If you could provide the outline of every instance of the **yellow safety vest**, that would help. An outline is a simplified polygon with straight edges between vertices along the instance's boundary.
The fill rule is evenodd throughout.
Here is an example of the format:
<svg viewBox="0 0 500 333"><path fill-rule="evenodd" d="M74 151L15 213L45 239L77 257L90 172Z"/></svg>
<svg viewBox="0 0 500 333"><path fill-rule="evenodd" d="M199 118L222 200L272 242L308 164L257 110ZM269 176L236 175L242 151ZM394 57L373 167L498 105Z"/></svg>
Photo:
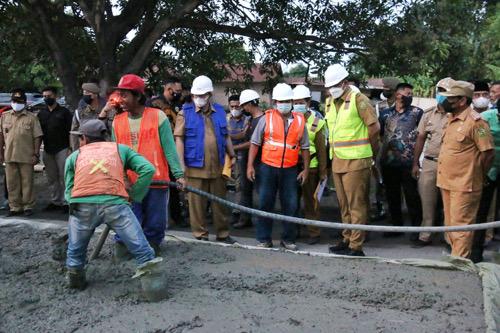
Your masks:
<svg viewBox="0 0 500 333"><path fill-rule="evenodd" d="M307 120L307 127L310 147L309 148L311 159L310 164L310 168L317 168L319 163L316 155L315 138L317 133L322 130L326 122L322 119L316 116L312 110L311 114Z"/></svg>
<svg viewBox="0 0 500 333"><path fill-rule="evenodd" d="M368 129L359 115L356 106L356 98L357 92L351 92L347 99L342 105L339 112L336 109L334 101L330 98L326 100L327 107L325 116L329 130L330 158L334 155L338 158L351 160L372 157L373 154L368 134Z"/></svg>

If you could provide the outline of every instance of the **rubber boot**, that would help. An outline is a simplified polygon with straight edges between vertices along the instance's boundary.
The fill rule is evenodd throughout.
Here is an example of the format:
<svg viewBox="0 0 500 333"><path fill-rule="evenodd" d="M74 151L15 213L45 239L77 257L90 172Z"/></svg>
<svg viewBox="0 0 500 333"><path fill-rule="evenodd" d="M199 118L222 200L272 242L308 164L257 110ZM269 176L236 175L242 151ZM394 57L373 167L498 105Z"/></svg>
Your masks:
<svg viewBox="0 0 500 333"><path fill-rule="evenodd" d="M86 288L87 284L85 272L83 269L68 268L67 275L68 281L68 285L70 289L74 289L83 290Z"/></svg>
<svg viewBox="0 0 500 333"><path fill-rule="evenodd" d="M122 261L126 261L132 259L132 255L129 252L125 244L120 242L116 242L114 246L114 250L113 259L118 262Z"/></svg>
<svg viewBox="0 0 500 333"><path fill-rule="evenodd" d="M161 250L160 245L148 240L148 242L151 247L154 251L156 257L160 257L161 255Z"/></svg>
<svg viewBox="0 0 500 333"><path fill-rule="evenodd" d="M157 257L143 264L138 267L134 276L133 275L133 279L140 278L142 293L145 299L151 302L157 302L167 298L167 284L165 278L160 269L160 265L163 260L161 257Z"/></svg>
<svg viewBox="0 0 500 333"><path fill-rule="evenodd" d="M51 241L52 245L52 259L58 261L63 261L66 259L68 243L68 234L66 233L64 234L55 236Z"/></svg>

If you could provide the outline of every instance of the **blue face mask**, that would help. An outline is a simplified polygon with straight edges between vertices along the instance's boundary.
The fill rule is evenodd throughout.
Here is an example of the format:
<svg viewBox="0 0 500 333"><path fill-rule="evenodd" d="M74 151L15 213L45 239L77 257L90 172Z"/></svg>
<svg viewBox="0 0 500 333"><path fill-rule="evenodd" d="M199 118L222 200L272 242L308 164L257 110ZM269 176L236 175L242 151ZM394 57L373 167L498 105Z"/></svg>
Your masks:
<svg viewBox="0 0 500 333"><path fill-rule="evenodd" d="M277 103L276 106L277 110L281 113L283 114L287 114L291 111L292 107L292 104L290 103Z"/></svg>
<svg viewBox="0 0 500 333"><path fill-rule="evenodd" d="M446 100L446 96L445 96L438 94L437 93L436 98L438 104L441 104Z"/></svg>
<svg viewBox="0 0 500 333"><path fill-rule="evenodd" d="M307 108L305 104L294 104L293 109L296 112L302 113L306 113L307 112Z"/></svg>

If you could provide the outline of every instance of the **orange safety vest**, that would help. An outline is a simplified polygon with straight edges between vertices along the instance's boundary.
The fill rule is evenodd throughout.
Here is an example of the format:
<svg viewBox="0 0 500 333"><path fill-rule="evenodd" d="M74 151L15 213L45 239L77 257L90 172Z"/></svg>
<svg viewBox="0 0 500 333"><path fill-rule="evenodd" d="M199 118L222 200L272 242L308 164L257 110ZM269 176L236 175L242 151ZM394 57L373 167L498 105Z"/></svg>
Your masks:
<svg viewBox="0 0 500 333"><path fill-rule="evenodd" d="M300 140L304 134L305 126L305 119L302 113L292 112L293 118L292 122L288 128L288 132L285 133L284 121L278 110L272 109L265 112L266 121L266 125L264 133L264 141L262 147L262 154L261 161L268 165L279 168L289 168L297 165L299 157L300 147Z"/></svg>
<svg viewBox="0 0 500 333"><path fill-rule="evenodd" d="M148 161L154 165L155 171L152 182L159 181L165 182L170 180L168 164L164 154L159 135L159 113L163 111L158 109L146 107L142 116L138 140L138 153L145 157ZM128 113L124 112L115 116L113 124L116 141L118 143L124 144L132 148L132 144L130 128L128 117ZM132 184L135 183L138 177L135 172L128 170L127 175ZM162 188L168 187L165 185L159 186L150 186Z"/></svg>
<svg viewBox="0 0 500 333"><path fill-rule="evenodd" d="M74 185L71 195L72 198L83 197L98 195L113 195L123 197L128 199L128 194L126 190L124 179L124 167L118 149L118 144L113 142L96 142L80 147L75 168Z"/></svg>

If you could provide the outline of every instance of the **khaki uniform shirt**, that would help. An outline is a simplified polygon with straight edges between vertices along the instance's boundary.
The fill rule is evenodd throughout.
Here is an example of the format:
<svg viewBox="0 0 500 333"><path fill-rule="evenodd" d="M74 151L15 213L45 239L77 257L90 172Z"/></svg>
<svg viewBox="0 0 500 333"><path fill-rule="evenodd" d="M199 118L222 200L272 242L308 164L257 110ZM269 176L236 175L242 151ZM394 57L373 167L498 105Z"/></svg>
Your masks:
<svg viewBox="0 0 500 333"><path fill-rule="evenodd" d="M160 97L161 98L153 99L151 103L153 107L157 108L162 110L169 120L172 130L173 132L174 130L178 111L176 107L168 103L165 99Z"/></svg>
<svg viewBox="0 0 500 333"><path fill-rule="evenodd" d="M335 173L344 173L363 169L371 167L373 158L367 158L351 160L337 158L334 153L332 165L332 171ZM365 95L358 93L355 100L358 113L363 122L367 127L379 121L378 120L376 113L373 107L371 106L370 101ZM351 89L347 88L342 96L335 100L335 104L336 110L342 112L341 108L345 100L351 93ZM330 106L326 105L326 110L329 110ZM334 129L329 129L330 131Z"/></svg>
<svg viewBox="0 0 500 333"><path fill-rule="evenodd" d="M18 112L8 111L3 114L0 119L0 125L4 139L5 145L5 162L28 163L32 164L32 159L35 152L35 139L44 136L37 116L26 110Z"/></svg>
<svg viewBox="0 0 500 333"><path fill-rule="evenodd" d="M217 143L212 121L210 117L211 113L216 111L211 107L205 112L203 112L204 119L204 129L205 127L204 136L205 134L204 143L204 164L202 168L194 168L186 166L185 175L187 177L207 179L212 179L220 177L222 174L222 170L223 166L219 163ZM179 137L183 138L185 133L185 118L182 111L179 111L176 118L174 133L174 137ZM196 110L196 112L202 112L201 110Z"/></svg>
<svg viewBox="0 0 500 333"><path fill-rule="evenodd" d="M441 145L443 133L445 128L448 121L448 118L445 112L440 112L437 108L433 110L424 114L418 126L418 131L419 135L425 135L426 137L424 153L424 156L429 156L435 158L439 156Z"/></svg>
<svg viewBox="0 0 500 333"><path fill-rule="evenodd" d="M494 149L493 139L488 124L482 119L480 115L469 107L459 114L455 116L449 115L448 123L444 133L439 158L438 165L437 186L443 189L452 191L465 192L480 191L483 186L483 170L480 159L480 153L489 150Z"/></svg>

